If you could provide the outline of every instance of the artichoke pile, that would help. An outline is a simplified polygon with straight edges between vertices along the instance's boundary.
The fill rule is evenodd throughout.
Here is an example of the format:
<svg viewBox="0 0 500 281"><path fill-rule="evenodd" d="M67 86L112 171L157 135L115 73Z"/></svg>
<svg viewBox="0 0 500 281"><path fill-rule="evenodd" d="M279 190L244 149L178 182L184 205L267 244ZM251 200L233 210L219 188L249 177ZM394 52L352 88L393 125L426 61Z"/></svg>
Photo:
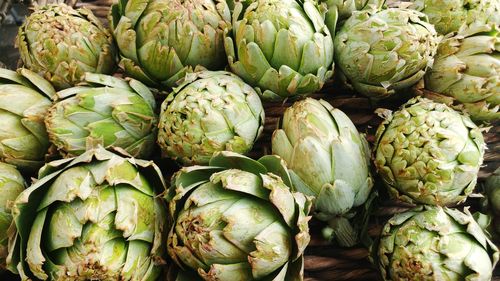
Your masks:
<svg viewBox="0 0 500 281"><path fill-rule="evenodd" d="M18 71L0 68L0 271L8 270L25 280L251 281L255 280L304 281L304 267L313 264L304 257L312 236L317 235L343 248L363 243L371 249L371 257L383 280L491 280L500 256L495 243L500 235L500 169L476 189L487 147L483 133L500 120L500 0L414 0L396 4L382 0L121 0L112 4L108 23L102 23L87 8L75 9L63 4L38 5L19 29L17 43L21 59ZM355 105L364 103L385 120L377 123L371 114L368 126L355 107L344 107L352 98L335 99L342 87L360 94ZM392 203L409 208L388 211L378 207ZM327 96L322 99L311 97L328 83ZM381 213L392 218L371 217ZM315 220L310 234L310 219Z"/></svg>

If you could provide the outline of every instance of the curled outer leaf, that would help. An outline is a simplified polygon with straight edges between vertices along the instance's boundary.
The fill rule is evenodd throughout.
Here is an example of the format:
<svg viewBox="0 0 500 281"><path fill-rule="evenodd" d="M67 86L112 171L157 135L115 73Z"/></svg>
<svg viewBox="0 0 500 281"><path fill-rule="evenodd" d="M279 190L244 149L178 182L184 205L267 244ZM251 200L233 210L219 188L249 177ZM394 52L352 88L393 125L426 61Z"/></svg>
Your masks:
<svg viewBox="0 0 500 281"><path fill-rule="evenodd" d="M207 164L214 152L227 150L245 154L250 151L254 143L263 131L264 115L262 104L256 92L236 75L226 72L201 71L187 75L182 84L176 88L172 92L162 104L159 126L158 143L166 156L173 158L184 164Z"/></svg>
<svg viewBox="0 0 500 281"><path fill-rule="evenodd" d="M19 30L17 43L24 66L43 76L48 80L58 89L63 89L73 86L82 80L85 72L101 73L108 74L113 72L116 66L116 52L111 34L93 14L90 10L83 8L76 10L64 4L53 4L44 6L39 6L26 20Z"/></svg>
<svg viewBox="0 0 500 281"><path fill-rule="evenodd" d="M231 70L256 89L257 93L266 100L281 100L291 97L303 96L320 90L325 82L333 75L333 39L324 21L324 12L327 10L311 0L300 1L294 0L256 0L247 5L237 2L233 14L233 27L232 34L229 29L225 31L225 47Z"/></svg>
<svg viewBox="0 0 500 281"><path fill-rule="evenodd" d="M224 0L122 0L112 6L111 17L111 24L120 53L120 67L124 69L125 73L141 81L149 86L162 87L171 87L188 72L197 65L213 70L222 70L227 63L223 43L223 34L225 29L230 29L230 9Z"/></svg>
<svg viewBox="0 0 500 281"><path fill-rule="evenodd" d="M312 198L290 191L290 179L283 161L278 156L266 156L256 161L233 152L217 152L210 161L209 166L195 166L182 168L172 179L172 185L168 195L170 215L174 222L168 237L168 251L173 260L186 271L195 273L204 280L232 281L237 280L274 280L278 281L303 280L303 252L310 239L308 231L309 212Z"/></svg>
<svg viewBox="0 0 500 281"><path fill-rule="evenodd" d="M342 78L346 80L356 91L373 99L382 99L409 88L419 81L433 64L433 57L436 52L439 41L437 34L433 26L427 21L427 17L422 13L409 9L392 8L380 11L372 9L353 12L352 17L347 20L335 37L335 58Z"/></svg>
<svg viewBox="0 0 500 281"><path fill-rule="evenodd" d="M20 274L22 280L157 280L161 273L161 265L164 264L166 234L168 230L166 214L167 209L159 195L165 191L165 183L158 168L153 162L123 157L105 150L101 147L86 152L76 158L58 160L48 163L40 170L38 180L20 194L16 200L12 211L17 232L10 240L8 261L9 270Z"/></svg>
<svg viewBox="0 0 500 281"><path fill-rule="evenodd" d="M396 215L390 219L383 229L378 250L379 266L384 280L457 280L491 280L493 270L499 258L499 253L497 248L485 235L468 210L463 213L457 210L438 207L424 206Z"/></svg>
<svg viewBox="0 0 500 281"><path fill-rule="evenodd" d="M385 120L379 127L376 134L375 153L375 165L392 197L406 202L445 206L452 205L464 201L471 193L476 185L478 172L482 163L485 149L485 144L481 131L468 117L457 112L444 104L438 103L428 99L418 97L409 101Z"/></svg>

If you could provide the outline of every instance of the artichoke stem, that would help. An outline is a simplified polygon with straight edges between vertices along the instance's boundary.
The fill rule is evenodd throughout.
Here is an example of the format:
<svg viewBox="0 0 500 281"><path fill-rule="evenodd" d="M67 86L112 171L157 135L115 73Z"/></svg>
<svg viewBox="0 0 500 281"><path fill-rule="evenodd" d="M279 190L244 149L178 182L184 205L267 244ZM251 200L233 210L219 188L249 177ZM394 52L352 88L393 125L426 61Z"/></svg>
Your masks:
<svg viewBox="0 0 500 281"><path fill-rule="evenodd" d="M358 243L358 234L347 218L343 217L336 217L328 221L328 225L322 232L324 236L330 233L330 238L326 238L329 240L335 239L341 247L352 247Z"/></svg>

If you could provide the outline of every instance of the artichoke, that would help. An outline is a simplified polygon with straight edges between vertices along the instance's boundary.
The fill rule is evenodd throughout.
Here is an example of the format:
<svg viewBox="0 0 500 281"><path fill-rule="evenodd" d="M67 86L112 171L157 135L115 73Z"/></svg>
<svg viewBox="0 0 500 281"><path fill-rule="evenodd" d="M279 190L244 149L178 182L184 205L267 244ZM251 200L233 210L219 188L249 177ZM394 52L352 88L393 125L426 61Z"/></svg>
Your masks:
<svg viewBox="0 0 500 281"><path fill-rule="evenodd" d="M347 20L335 38L335 56L336 62L340 69L340 76L360 93L374 99L382 99L409 88L418 82L433 63L433 57L436 52L439 40L433 26L428 23L425 15L414 10L395 8L378 11L370 9L352 13L352 17Z"/></svg>
<svg viewBox="0 0 500 281"><path fill-rule="evenodd" d="M500 166L494 172L486 181L483 185L485 196L483 200L483 208L485 212L489 214L492 221L490 223L490 227L488 227L488 230L492 236L498 238L500 242Z"/></svg>
<svg viewBox="0 0 500 281"><path fill-rule="evenodd" d="M320 0L320 2L324 2L327 6L328 10L325 19L326 24L329 28L332 35L335 35L335 31L337 26L342 24L351 16L354 11L359 11L365 9L381 9L385 2L385 0Z"/></svg>
<svg viewBox="0 0 500 281"><path fill-rule="evenodd" d="M156 103L152 93L145 85L133 79L125 81L115 77L98 74L85 73L84 80L88 85L71 88L58 92L57 96L60 100L51 107L45 120L46 125L50 140L65 156L76 156L82 154L86 149L100 145L106 147L120 147L133 157L146 158L150 155L154 147L157 133L157 124Z"/></svg>
<svg viewBox="0 0 500 281"><path fill-rule="evenodd" d="M183 77L193 67L199 65L212 70L223 70L227 62L223 46L224 30L230 27L230 11L228 5L222 0L149 0L145 1L133 0L123 0L112 6L111 24L120 52L120 66L124 69L125 73L151 86L161 87L166 86L175 86L175 82Z"/></svg>
<svg viewBox="0 0 500 281"><path fill-rule="evenodd" d="M452 281L467 280L491 280L493 270L499 258L499 253L497 248L485 235L468 211L464 213L457 210L438 207L424 206L396 215L390 219L383 229L378 250L379 266L384 280L448 280Z"/></svg>
<svg viewBox="0 0 500 281"><path fill-rule="evenodd" d="M112 37L108 30L104 28L101 22L94 16L90 10L83 8L76 10L64 4L52 4L46 6L42 6L35 10L26 20L19 30L17 41L22 61L26 67L42 75L58 89L63 89L73 86L82 80L85 72L102 73L112 73L115 68L116 53Z"/></svg>
<svg viewBox="0 0 500 281"><path fill-rule="evenodd" d="M478 172L483 161L485 145L481 131L469 118L455 111L444 104L434 102L424 98L417 97L402 106L400 110L392 114L387 112L386 120L379 126L376 134L375 153L375 165L392 197L410 203L418 203L445 206L463 202L473 190L476 184Z"/></svg>
<svg viewBox="0 0 500 281"><path fill-rule="evenodd" d="M492 29L496 29L500 28L500 0L411 0L410 8L423 12L428 16L430 23L434 25L438 33L444 35L454 32L458 32L465 36L476 33L487 32Z"/></svg>
<svg viewBox="0 0 500 281"><path fill-rule="evenodd" d="M264 118L264 111L260 100L256 92L235 75L225 72L200 71L186 76L183 83L172 92L163 103L160 116L158 139L158 143L165 155L185 164L207 164L214 152L227 150L239 153L246 153L250 151L254 143L263 130Z"/></svg>
<svg viewBox="0 0 500 281"><path fill-rule="evenodd" d="M39 171L39 180L22 192L16 200L12 211L17 232L9 246L8 266L11 271L18 272L23 280L156 280L161 273L161 266L164 261L166 235L168 230L165 224L167 219L166 207L158 194L165 191L165 184L158 167L153 162L129 158L124 158L101 148L88 151L76 158L58 160L47 164Z"/></svg>
<svg viewBox="0 0 500 281"><path fill-rule="evenodd" d="M52 103L50 99L55 95L55 91L51 84L35 73L27 69L20 69L18 73L5 69L0 69L0 160L7 163L12 164L23 170L30 172L35 171L42 166L49 147L49 142L44 123L44 118L48 110Z"/></svg>
<svg viewBox="0 0 500 281"><path fill-rule="evenodd" d="M197 166L182 168L172 179L172 186L168 194L170 215L174 222L168 236L168 253L177 264L190 272L196 272L204 280L234 281L239 280L261 280L290 281L303 279L303 252L309 242L308 223L310 217L307 216L311 206L311 199L300 193L290 191L290 180L282 160L276 156L266 156L256 161L233 152L217 152L210 161L209 166Z"/></svg>
<svg viewBox="0 0 500 281"><path fill-rule="evenodd" d="M370 153L368 144L364 136L359 133L353 123L342 111L334 108L326 101L307 98L294 104L285 111L280 127L272 135L272 153L280 156L286 161L295 189L307 195L316 196L314 214L319 220L328 221L337 242L343 246L351 246L358 242L357 232L348 221L355 213L354 207L364 204L368 197L373 185L373 180L369 171Z"/></svg>
<svg viewBox="0 0 500 281"><path fill-rule="evenodd" d="M14 201L17 197L24 189L26 184L22 176L14 166L0 162L0 238L0 271L6 268L6 258L8 254L8 241L9 229L12 222L11 207Z"/></svg>
<svg viewBox="0 0 500 281"><path fill-rule="evenodd" d="M231 70L256 89L258 94L268 100L282 100L289 97L295 97L312 93L321 89L323 85L333 74L333 39L324 21L324 16L320 12L320 7L312 0L299 1L295 0L256 0L244 8L243 3L237 2L233 15L233 29L232 34L226 29L225 47Z"/></svg>
<svg viewBox="0 0 500 281"><path fill-rule="evenodd" d="M489 33L483 33L467 37L459 35L444 40L439 46L433 68L425 75L425 88L434 92L426 96L438 101L447 103L457 109L465 111L476 122L500 120L500 34L498 30L493 30Z"/></svg>

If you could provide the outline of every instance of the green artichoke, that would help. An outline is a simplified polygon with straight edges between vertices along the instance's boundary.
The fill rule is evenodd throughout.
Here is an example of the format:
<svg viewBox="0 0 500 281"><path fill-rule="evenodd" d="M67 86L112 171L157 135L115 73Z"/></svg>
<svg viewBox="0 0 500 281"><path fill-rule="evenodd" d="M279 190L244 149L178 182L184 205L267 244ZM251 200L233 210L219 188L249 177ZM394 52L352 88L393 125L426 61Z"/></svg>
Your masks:
<svg viewBox="0 0 500 281"><path fill-rule="evenodd" d="M172 179L172 186L169 190L170 215L174 222L168 237L168 252L174 261L183 268L191 272L196 272L204 280L235 281L266 280L285 281L303 280L303 252L310 240L308 230L309 212L312 200L300 193L290 191L290 180L282 160L276 156L266 156L256 161L233 152L218 152L213 157L208 166L197 166L182 168Z"/></svg>
<svg viewBox="0 0 500 281"><path fill-rule="evenodd" d="M296 0L255 0L245 8L242 3L237 2L233 15L233 29L232 34L226 29L225 47L231 70L246 82L255 87L259 95L268 100L282 100L289 97L295 97L312 93L321 89L323 85L333 74L333 39L324 21L324 16L320 11L320 6L311 0L300 1Z"/></svg>
<svg viewBox="0 0 500 281"><path fill-rule="evenodd" d="M413 10L396 8L378 11L371 9L355 12L345 23L335 38L335 60L340 69L340 76L357 91L362 94L374 99L382 99L409 88L418 82L433 63L433 57L436 52L439 40L433 26L428 23L425 15Z"/></svg>
<svg viewBox="0 0 500 281"><path fill-rule="evenodd" d="M24 178L14 166L0 162L0 238L0 271L6 268L6 258L8 254L8 238L10 230L9 229L13 219L11 213L11 208L14 201L17 197L24 189L26 185Z"/></svg>
<svg viewBox="0 0 500 281"><path fill-rule="evenodd" d="M410 203L418 203L445 206L463 202L473 190L476 184L478 172L483 161L485 145L481 131L469 118L455 111L446 105L419 97L411 100L394 113L387 113L386 119L379 127L376 134L375 153L375 165L392 197Z"/></svg>
<svg viewBox="0 0 500 281"><path fill-rule="evenodd" d="M385 0L320 0L320 2L324 2L327 6L328 10L325 19L326 24L329 28L332 35L335 35L336 27L343 24L352 14L354 11L358 11L366 9L381 9L385 2Z"/></svg>
<svg viewBox="0 0 500 281"><path fill-rule="evenodd" d="M60 100L50 108L45 121L50 140L64 155L73 156L82 154L86 149L100 145L106 147L120 147L133 157L146 158L151 154L156 139L158 118L156 112L156 103L152 93L147 87L138 81L133 79L125 81L115 77L98 74L86 73L84 79L87 85L67 89L56 93Z"/></svg>
<svg viewBox="0 0 500 281"><path fill-rule="evenodd" d="M454 32L458 32L465 36L476 33L487 32L491 30L500 28L500 0L411 0L410 8L423 12L428 16L430 23L434 25L438 33L444 35Z"/></svg>
<svg viewBox="0 0 500 281"><path fill-rule="evenodd" d="M0 160L7 163L12 164L23 170L30 172L35 171L42 166L49 147L49 142L44 123L44 118L48 110L52 103L50 99L55 95L55 91L51 84L35 73L26 69L20 69L18 73L5 69L0 69Z"/></svg>
<svg viewBox="0 0 500 281"><path fill-rule="evenodd" d="M168 230L166 207L159 194L165 191L165 184L158 167L153 162L130 158L123 158L102 148L88 151L76 158L60 160L48 163L39 171L39 180L22 192L16 200L12 211L17 231L10 244L8 262L9 270L19 273L22 280L156 280L161 273L161 265L164 261L166 235Z"/></svg>
<svg viewBox="0 0 500 281"><path fill-rule="evenodd" d="M73 86L82 80L85 72L102 73L112 73L116 65L116 53L112 37L108 30L104 28L101 22L94 16L90 10L83 8L76 10L64 4L52 4L37 8L26 20L19 30L17 41L22 61L26 67L42 75L58 89L63 89Z"/></svg>
<svg viewBox="0 0 500 281"><path fill-rule="evenodd" d="M145 1L133 0L123 0L112 6L111 24L121 56L120 65L125 71L125 73L149 85L158 87L167 86L171 87L191 69L199 65L212 70L223 70L227 63L223 45L224 30L230 28L230 11L228 5L222 0L149 0Z"/></svg>
<svg viewBox="0 0 500 281"><path fill-rule="evenodd" d="M457 109L465 111L476 122L500 120L500 34L498 30L492 30L488 33L483 33L467 37L459 35L444 40L439 46L433 68L425 75L425 87L432 92L427 96L438 101L447 103Z"/></svg>
<svg viewBox="0 0 500 281"><path fill-rule="evenodd" d="M470 280L484 281L491 280L493 270L499 258L499 253L497 248L485 235L468 211L464 213L457 210L438 207L424 206L396 215L390 219L383 229L378 250L379 265L383 280L447 280L451 281Z"/></svg>
<svg viewBox="0 0 500 281"><path fill-rule="evenodd" d="M246 153L250 151L254 143L263 130L264 120L264 111L260 100L256 92L239 78L231 73L223 72L202 71L187 75L183 83L172 92L163 103L160 116L158 139L158 143L165 155L184 164L207 164L214 152L227 150L239 153Z"/></svg>
<svg viewBox="0 0 500 281"><path fill-rule="evenodd" d="M285 111L280 127L272 135L272 153L280 156L286 161L295 189L307 195L316 196L314 214L319 220L328 221L337 242L343 246L351 246L357 243L358 238L355 230L348 221L357 212L352 208L363 205L368 197L373 185L373 180L369 170L370 155L369 146L364 136L359 133L353 123L342 111L334 108L326 101L307 98L294 104Z"/></svg>

